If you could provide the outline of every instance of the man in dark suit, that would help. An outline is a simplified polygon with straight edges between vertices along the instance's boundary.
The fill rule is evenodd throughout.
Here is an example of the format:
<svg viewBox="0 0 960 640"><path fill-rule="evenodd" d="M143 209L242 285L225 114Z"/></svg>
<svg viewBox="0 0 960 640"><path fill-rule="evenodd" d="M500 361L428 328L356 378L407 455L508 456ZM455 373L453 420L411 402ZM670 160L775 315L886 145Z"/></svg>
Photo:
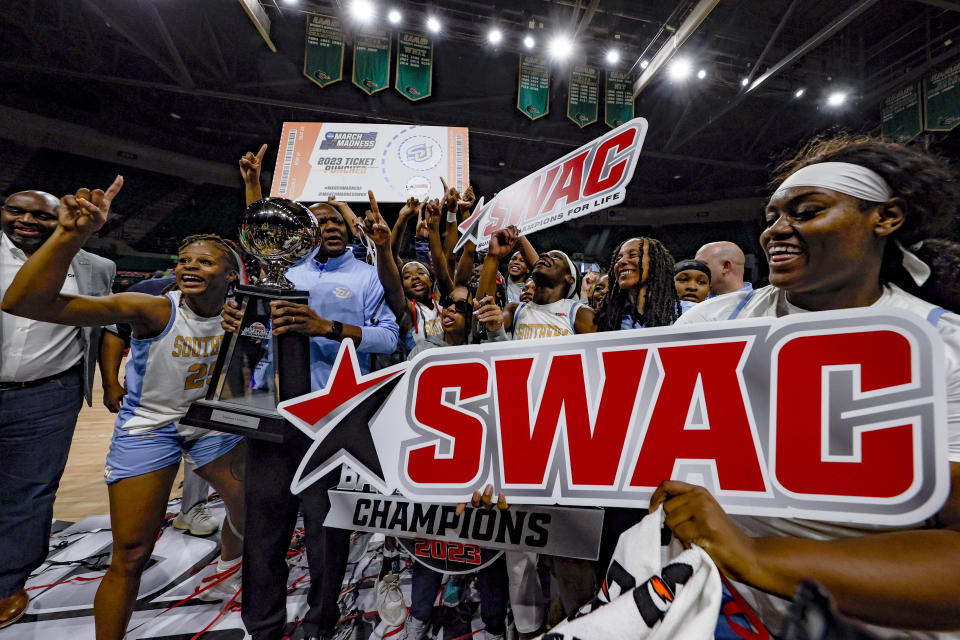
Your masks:
<svg viewBox="0 0 960 640"><path fill-rule="evenodd" d="M102 329L72 327L34 321L0 312L0 488L0 629L16 621L25 612L28 600L24 587L28 575L43 562L47 554L55 495L64 469L76 422L84 398L91 405L93 378ZM8 196L0 209L0 297L32 252L41 246L57 227L59 198L41 191L23 191ZM109 295L116 270L115 263L81 250L72 262L63 290L85 295Z"/></svg>

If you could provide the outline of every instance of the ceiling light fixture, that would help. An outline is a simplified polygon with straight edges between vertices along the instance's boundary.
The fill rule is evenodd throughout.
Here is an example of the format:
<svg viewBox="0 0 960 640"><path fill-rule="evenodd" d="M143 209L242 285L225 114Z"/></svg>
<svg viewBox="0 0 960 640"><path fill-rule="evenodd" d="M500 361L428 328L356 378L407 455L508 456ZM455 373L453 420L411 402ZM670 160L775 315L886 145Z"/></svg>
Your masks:
<svg viewBox="0 0 960 640"><path fill-rule="evenodd" d="M368 0L352 0L350 7L350 13L352 18L357 21L363 23L370 22L375 16L376 12L373 3Z"/></svg>
<svg viewBox="0 0 960 640"><path fill-rule="evenodd" d="M426 22L427 29L432 33L438 33L441 28L441 23L436 17L430 16Z"/></svg>
<svg viewBox="0 0 960 640"><path fill-rule="evenodd" d="M827 100L827 105L831 107L840 107L846 102L847 98L847 92L838 91L832 93L828 95Z"/></svg>
<svg viewBox="0 0 960 640"><path fill-rule="evenodd" d="M572 54L573 48L573 42L566 34L558 34L552 38L548 44L548 51L551 56L558 60L565 60Z"/></svg>
<svg viewBox="0 0 960 640"><path fill-rule="evenodd" d="M610 64L617 64L620 59L620 54L618 50L614 49L609 49L606 54L606 61Z"/></svg>
<svg viewBox="0 0 960 640"><path fill-rule="evenodd" d="M496 28L492 28L488 33L487 38L490 43L494 45L498 44L502 41L503 37L502 32Z"/></svg>
<svg viewBox="0 0 960 640"><path fill-rule="evenodd" d="M687 79L692 73L693 67L690 61L685 58L677 58L670 63L667 70L670 79L676 82L681 82Z"/></svg>
<svg viewBox="0 0 960 640"><path fill-rule="evenodd" d="M535 45L535 39L530 35L526 35L523 39L523 44L526 49L532 49Z"/></svg>
<svg viewBox="0 0 960 640"><path fill-rule="evenodd" d="M395 9L391 9L388 14L388 20L390 23L395 25L400 23L402 19L401 13Z"/></svg>

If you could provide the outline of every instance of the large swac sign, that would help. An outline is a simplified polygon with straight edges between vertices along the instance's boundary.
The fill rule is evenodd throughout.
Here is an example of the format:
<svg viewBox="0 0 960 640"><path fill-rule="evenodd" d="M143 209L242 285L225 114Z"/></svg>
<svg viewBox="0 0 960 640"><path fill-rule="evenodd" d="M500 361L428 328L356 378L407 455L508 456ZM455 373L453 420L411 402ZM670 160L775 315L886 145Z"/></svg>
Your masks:
<svg viewBox="0 0 960 640"><path fill-rule="evenodd" d="M558 159L502 190L489 202L479 201L470 217L459 225L462 235L456 247L457 251L469 240L474 242L479 249L485 248L494 233L511 225L517 226L521 233L527 234L614 206L622 205L626 188L633 176L647 128L647 121L642 118L635 118Z"/></svg>
<svg viewBox="0 0 960 640"><path fill-rule="evenodd" d="M949 486L943 344L937 332L921 318L892 308L881 311L849 310L427 350L411 362L360 377L350 341L344 343L326 389L281 403L280 412L315 440L291 487L295 493L344 462L383 494L397 489L413 502L460 502L490 482L517 504L610 505L645 506L659 483L670 478L703 484L730 513L897 525L918 522L933 515L945 500Z"/></svg>

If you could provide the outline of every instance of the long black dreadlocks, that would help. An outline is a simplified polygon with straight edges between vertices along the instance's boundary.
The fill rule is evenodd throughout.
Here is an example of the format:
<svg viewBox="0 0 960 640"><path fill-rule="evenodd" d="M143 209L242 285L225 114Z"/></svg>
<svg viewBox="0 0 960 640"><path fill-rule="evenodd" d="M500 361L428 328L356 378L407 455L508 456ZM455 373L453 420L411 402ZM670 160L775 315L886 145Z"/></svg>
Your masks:
<svg viewBox="0 0 960 640"><path fill-rule="evenodd" d="M596 313L596 322L600 331L613 331L621 329L623 315L628 315L638 324L648 327L668 326L674 323L681 313L673 277L674 259L668 250L658 241L652 238L642 237L625 239L613 251L610 263L609 291ZM649 262L645 296L644 311L641 315L637 310L636 295L631 296L631 291L621 289L614 274L614 265L623 246L631 240L639 240L641 244L641 267L643 254L647 252Z"/></svg>

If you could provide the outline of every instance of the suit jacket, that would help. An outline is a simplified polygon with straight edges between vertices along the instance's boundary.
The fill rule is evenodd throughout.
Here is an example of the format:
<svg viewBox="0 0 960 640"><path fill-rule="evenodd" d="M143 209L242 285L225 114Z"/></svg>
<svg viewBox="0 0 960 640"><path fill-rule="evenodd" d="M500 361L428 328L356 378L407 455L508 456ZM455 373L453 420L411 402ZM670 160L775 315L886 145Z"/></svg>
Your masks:
<svg viewBox="0 0 960 640"><path fill-rule="evenodd" d="M114 261L80 250L71 263L77 282L78 290L81 295L101 296L111 294L113 281L116 273L116 266ZM84 394L87 404L92 406L92 391L102 334L102 327L82 327L81 334L84 346L83 372Z"/></svg>

